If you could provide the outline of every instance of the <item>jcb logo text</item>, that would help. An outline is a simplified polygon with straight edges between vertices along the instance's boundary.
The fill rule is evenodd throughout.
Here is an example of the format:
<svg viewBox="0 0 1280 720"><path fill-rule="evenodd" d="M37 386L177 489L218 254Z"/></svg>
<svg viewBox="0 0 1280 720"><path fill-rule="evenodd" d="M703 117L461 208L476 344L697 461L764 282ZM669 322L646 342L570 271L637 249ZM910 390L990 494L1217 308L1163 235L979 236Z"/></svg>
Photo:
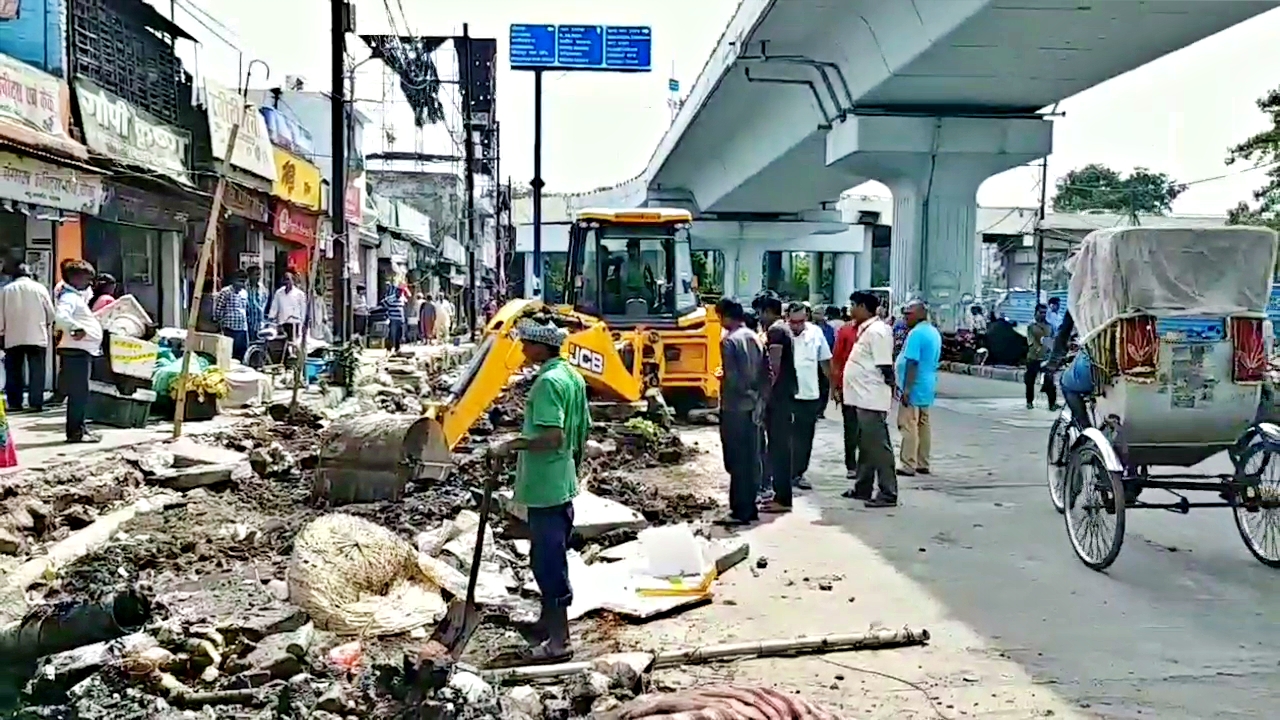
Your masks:
<svg viewBox="0 0 1280 720"><path fill-rule="evenodd" d="M581 346L570 344L568 354L568 359L571 364L584 370L596 374L602 374L604 369L604 359L602 354Z"/></svg>

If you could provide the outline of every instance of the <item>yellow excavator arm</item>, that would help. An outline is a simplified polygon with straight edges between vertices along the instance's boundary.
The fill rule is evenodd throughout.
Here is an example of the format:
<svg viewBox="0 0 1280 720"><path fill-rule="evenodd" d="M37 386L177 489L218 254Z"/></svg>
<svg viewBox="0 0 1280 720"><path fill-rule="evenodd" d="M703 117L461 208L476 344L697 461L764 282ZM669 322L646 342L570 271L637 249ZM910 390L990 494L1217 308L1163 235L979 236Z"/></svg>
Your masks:
<svg viewBox="0 0 1280 720"><path fill-rule="evenodd" d="M502 307L489 323L481 343L447 396L440 402L431 404L426 410L427 432L425 459L431 465L449 464L451 452L479 418L485 414L504 390L513 374L526 364L526 358L516 330L521 319L533 317L565 327L569 334L561 353L584 377L589 387L598 395L625 402L634 402L643 398L644 390L641 380L627 368L606 325L597 319L547 309L540 300L513 300Z"/></svg>

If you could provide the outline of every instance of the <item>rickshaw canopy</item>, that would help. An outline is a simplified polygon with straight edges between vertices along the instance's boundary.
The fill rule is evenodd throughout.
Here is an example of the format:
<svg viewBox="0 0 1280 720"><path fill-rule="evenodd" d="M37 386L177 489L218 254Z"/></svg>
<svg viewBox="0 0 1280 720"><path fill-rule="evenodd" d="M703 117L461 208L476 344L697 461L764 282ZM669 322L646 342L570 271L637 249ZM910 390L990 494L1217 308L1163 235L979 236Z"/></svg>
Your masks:
<svg viewBox="0 0 1280 720"><path fill-rule="evenodd" d="M1071 274L1067 304L1083 343L1116 319L1141 314L1163 317L1193 317L1264 316L1270 296L1277 251L1277 233L1269 228L1232 226L1215 228L1166 227L1156 228L1132 227L1100 229L1089 234L1066 266Z"/></svg>

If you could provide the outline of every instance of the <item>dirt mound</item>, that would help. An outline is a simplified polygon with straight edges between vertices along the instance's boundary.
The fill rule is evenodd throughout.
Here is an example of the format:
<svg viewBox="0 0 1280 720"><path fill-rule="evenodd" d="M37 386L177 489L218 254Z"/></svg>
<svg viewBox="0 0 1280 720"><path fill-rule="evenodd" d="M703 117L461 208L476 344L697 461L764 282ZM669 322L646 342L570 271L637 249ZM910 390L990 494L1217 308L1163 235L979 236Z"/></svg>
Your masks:
<svg viewBox="0 0 1280 720"><path fill-rule="evenodd" d="M662 492L622 472L616 471L601 474L595 477L588 488L593 493L629 506L642 514L653 525L675 524L702 520L719 509L720 505L716 500L691 493L679 492Z"/></svg>

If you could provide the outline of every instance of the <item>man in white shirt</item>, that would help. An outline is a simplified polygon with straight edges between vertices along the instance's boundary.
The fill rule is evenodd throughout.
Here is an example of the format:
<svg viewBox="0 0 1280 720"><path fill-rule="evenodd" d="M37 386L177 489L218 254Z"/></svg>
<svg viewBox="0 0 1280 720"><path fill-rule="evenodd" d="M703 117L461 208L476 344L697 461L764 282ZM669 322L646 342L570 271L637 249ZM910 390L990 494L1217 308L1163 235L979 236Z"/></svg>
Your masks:
<svg viewBox="0 0 1280 720"><path fill-rule="evenodd" d="M442 341L447 342L451 336L454 316L454 307L443 293L440 298L436 303L436 331L438 336Z"/></svg>
<svg viewBox="0 0 1280 720"><path fill-rule="evenodd" d="M10 412L19 412L23 410L24 385L30 410L37 412L43 410L46 372L46 358L50 335L50 328L54 321L54 309L49 291L32 277L26 264L19 264L9 271L13 278L0 292L0 342L4 346L5 388L7 405Z"/></svg>
<svg viewBox="0 0 1280 720"><path fill-rule="evenodd" d="M795 401L793 407L794 416L793 455L793 486L804 491L812 488L805 476L811 459L816 423L821 413L823 400L823 379L829 383L831 350L820 328L808 320L810 309L799 303L794 303L789 307L787 320L792 336L796 382Z"/></svg>
<svg viewBox="0 0 1280 720"><path fill-rule="evenodd" d="M891 328L877 316L879 301L875 294L858 292L852 295L851 321L858 323L858 336L845 366L843 378L843 403L855 408L857 425L859 466L854 488L847 496L865 501L867 507L896 507L898 491L895 469L895 460L887 423L887 415L892 403L894 385L893 334ZM879 493L873 497L873 489L878 485Z"/></svg>
<svg viewBox="0 0 1280 720"><path fill-rule="evenodd" d="M300 340L302 336L302 327L305 319L307 300L306 294L296 283L296 276L293 271L287 271L284 276L283 284L274 294L268 314L268 318L285 332L291 340Z"/></svg>
<svg viewBox="0 0 1280 720"><path fill-rule="evenodd" d="M86 261L74 261L67 264L63 270L64 285L56 300L55 325L62 333L58 348L60 364L59 384L66 396L66 440L71 443L99 442L100 437L87 431L86 416L89 399L89 384L93 358L101 354L103 330L96 316L92 313L83 293L91 284L95 276L95 269Z"/></svg>

